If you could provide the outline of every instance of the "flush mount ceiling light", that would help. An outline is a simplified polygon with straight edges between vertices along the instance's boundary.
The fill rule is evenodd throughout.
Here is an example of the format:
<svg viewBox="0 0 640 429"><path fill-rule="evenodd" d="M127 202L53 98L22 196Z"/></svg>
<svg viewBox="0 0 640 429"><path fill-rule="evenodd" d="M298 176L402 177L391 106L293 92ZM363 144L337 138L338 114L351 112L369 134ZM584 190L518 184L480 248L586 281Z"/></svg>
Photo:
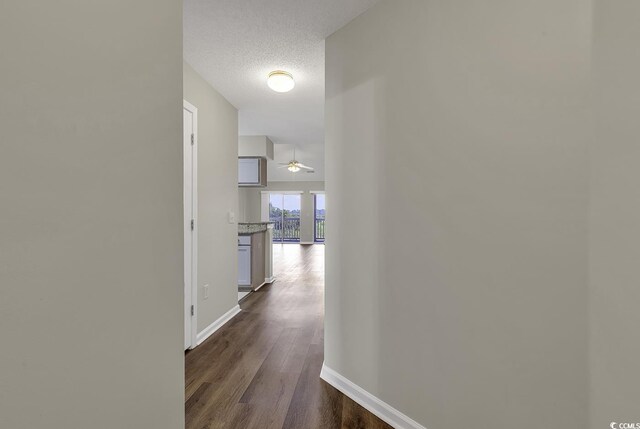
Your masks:
<svg viewBox="0 0 640 429"><path fill-rule="evenodd" d="M279 71L274 71L269 74L267 82L269 87L273 90L280 93L285 93L291 91L295 87L295 83L293 77L290 73L284 71L278 70Z"/></svg>

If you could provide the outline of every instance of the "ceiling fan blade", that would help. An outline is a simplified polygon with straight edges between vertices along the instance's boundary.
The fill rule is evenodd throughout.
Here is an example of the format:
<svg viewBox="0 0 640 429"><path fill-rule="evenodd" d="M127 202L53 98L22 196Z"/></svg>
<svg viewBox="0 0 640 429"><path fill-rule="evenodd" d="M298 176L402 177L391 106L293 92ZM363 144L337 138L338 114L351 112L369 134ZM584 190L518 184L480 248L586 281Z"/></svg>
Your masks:
<svg viewBox="0 0 640 429"><path fill-rule="evenodd" d="M286 164L282 165L276 168L280 169L287 168L289 167L289 164Z"/></svg>
<svg viewBox="0 0 640 429"><path fill-rule="evenodd" d="M297 164L298 167L309 170L314 170L314 168L298 163L300 164Z"/></svg>

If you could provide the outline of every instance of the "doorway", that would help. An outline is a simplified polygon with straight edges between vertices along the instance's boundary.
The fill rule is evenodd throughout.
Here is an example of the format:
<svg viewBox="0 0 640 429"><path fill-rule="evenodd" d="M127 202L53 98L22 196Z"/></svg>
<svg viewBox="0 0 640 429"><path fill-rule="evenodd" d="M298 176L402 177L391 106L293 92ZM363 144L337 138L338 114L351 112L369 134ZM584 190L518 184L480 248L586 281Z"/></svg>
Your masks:
<svg viewBox="0 0 640 429"><path fill-rule="evenodd" d="M190 349L196 346L196 331L197 327L196 318L197 288L197 159L197 108L184 100L183 109L183 188L184 216L184 350Z"/></svg>

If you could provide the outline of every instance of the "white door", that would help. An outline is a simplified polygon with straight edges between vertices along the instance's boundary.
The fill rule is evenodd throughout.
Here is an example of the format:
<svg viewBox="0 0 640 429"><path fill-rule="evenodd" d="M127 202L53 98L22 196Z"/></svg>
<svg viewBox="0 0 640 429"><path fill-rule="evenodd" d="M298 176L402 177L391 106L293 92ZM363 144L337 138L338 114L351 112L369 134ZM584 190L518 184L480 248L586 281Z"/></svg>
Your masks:
<svg viewBox="0 0 640 429"><path fill-rule="evenodd" d="M195 310L197 287L197 269L197 227L196 223L197 205L197 109L185 101L183 111L184 126L183 147L184 219L184 329L184 346L185 350L195 346L196 326Z"/></svg>

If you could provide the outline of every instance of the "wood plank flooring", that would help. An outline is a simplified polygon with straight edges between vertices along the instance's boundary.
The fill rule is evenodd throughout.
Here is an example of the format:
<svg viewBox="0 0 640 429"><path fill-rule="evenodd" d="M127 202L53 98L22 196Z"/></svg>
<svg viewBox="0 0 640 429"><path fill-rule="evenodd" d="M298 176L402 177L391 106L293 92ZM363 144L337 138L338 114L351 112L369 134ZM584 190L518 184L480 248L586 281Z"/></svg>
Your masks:
<svg viewBox="0 0 640 429"><path fill-rule="evenodd" d="M276 245L274 249L274 269L277 281L260 289L241 303L242 312L199 347L186 355L186 429L392 429L383 422L319 378L323 360L324 246Z"/></svg>

